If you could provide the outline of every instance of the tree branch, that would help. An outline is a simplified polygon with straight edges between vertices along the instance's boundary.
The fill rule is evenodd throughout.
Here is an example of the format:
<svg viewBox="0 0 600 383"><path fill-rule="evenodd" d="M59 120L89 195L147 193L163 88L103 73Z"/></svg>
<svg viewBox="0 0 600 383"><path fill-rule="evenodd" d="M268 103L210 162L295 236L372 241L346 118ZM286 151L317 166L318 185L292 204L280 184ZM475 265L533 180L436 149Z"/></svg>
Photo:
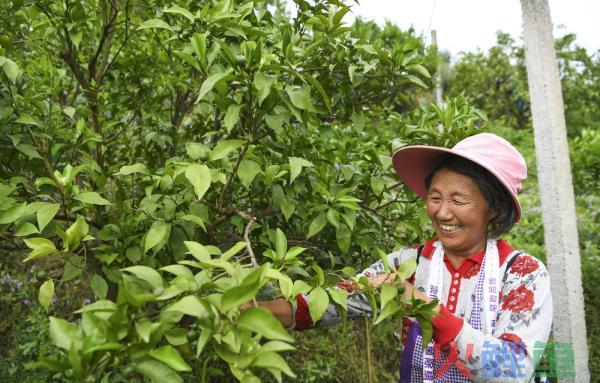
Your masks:
<svg viewBox="0 0 600 383"><path fill-rule="evenodd" d="M383 204L376 208L375 207L375 211L378 211L394 203L415 203L421 197L417 197L411 200L401 200L395 199Z"/></svg>
<svg viewBox="0 0 600 383"><path fill-rule="evenodd" d="M224 197L229 186L236 174L242 160L245 154L251 143L250 141L247 141L242 148L239 153L235 164L233 168L232 172L226 181L218 201L217 210L221 212L224 201Z"/></svg>
<svg viewBox="0 0 600 383"><path fill-rule="evenodd" d="M236 209L235 211L237 215L248 221L244 231L244 239L246 243L247 250L249 254L251 263L254 269L257 269L259 266L256 260L255 255L251 246L251 242L249 236L250 229L252 225L256 220L256 218Z"/></svg>
<svg viewBox="0 0 600 383"><path fill-rule="evenodd" d="M123 134L132 123L134 120L141 107L141 103L136 104L136 108L131 117L127 122L125 126L120 130L112 136L107 139L103 141L103 145L107 145L118 138L121 134Z"/></svg>

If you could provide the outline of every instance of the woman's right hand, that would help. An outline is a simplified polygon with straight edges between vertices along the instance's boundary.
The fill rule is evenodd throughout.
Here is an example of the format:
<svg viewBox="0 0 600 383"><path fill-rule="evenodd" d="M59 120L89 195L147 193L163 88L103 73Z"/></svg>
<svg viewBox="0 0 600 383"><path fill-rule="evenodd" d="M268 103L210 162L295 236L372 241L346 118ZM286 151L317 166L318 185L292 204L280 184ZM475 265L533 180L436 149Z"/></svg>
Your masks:
<svg viewBox="0 0 600 383"><path fill-rule="evenodd" d="M240 306L240 311L242 312L250 308L255 306L260 307L270 312L284 325L284 327L288 328L294 324L293 311L291 303L284 298L273 299L275 300L263 301L256 301L258 302L250 301L245 303Z"/></svg>

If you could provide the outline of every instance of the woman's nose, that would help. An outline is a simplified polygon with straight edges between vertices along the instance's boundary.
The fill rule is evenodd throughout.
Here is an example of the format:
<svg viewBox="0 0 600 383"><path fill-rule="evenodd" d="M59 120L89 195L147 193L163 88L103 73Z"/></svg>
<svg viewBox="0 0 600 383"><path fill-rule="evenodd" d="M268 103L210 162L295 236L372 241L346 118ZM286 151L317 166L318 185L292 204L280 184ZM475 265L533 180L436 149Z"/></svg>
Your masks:
<svg viewBox="0 0 600 383"><path fill-rule="evenodd" d="M441 220L449 219L452 215L450 207L450 203L446 201L442 201L439 205L439 208L436 213L436 217Z"/></svg>

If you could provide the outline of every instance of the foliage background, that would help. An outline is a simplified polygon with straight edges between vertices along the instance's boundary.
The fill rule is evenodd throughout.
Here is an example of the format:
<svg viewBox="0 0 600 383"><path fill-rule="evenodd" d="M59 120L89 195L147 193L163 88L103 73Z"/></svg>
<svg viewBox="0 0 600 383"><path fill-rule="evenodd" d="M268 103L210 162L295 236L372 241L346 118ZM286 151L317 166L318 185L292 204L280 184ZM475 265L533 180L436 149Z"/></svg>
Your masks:
<svg viewBox="0 0 600 383"><path fill-rule="evenodd" d="M295 352L279 352L285 362L269 354L269 362L250 358L245 365L230 362L223 347L242 356L256 353L265 334L238 327L238 312L208 300L210 295L230 295L240 302L254 297L290 296L289 282L303 280L312 292L335 283L346 265L358 269L376 260L379 253L427 239L431 232L419 201L397 181L389 165L389 154L398 145L416 143L449 145L482 128L499 133L520 148L529 163L530 176L523 199L525 218L509 235L511 244L545 258L535 175L535 163L522 48L503 33L489 52L466 53L450 63L412 32L359 20L350 27L340 22L348 6L336 1L296 2L299 12L295 20L284 16L277 2L177 2L176 6L159 2L100 1L30 2L2 2L0 113L1 223L2 244L0 298L2 349L0 380L43 381L77 380L98 381L109 372L111 380L158 379L177 381L175 370L186 380L276 379L291 368L300 382L389 381L396 377L400 346L397 317L373 327L368 320L296 335ZM598 219L600 59L577 47L574 35L557 40L577 200L592 374L599 374L597 314ZM133 265L157 269L184 261L200 260L209 284L185 282L162 271L158 287L143 281L145 275L122 270ZM187 308L184 320L166 314L183 294L193 293L221 314L209 324L204 315ZM446 105L430 104L431 76L440 64L443 69ZM106 297L120 303L109 315L74 313L82 306ZM73 325L83 328L83 336L108 346L86 362L86 340L77 350ZM226 264L206 264L205 251L216 257L233 246L239 252ZM199 357L194 356L199 337L209 329L214 334ZM47 311L63 328L61 341L50 335ZM42 369L27 362L60 357ZM263 271L252 275L251 249ZM198 255L184 241L203 244ZM164 289L178 293L164 299ZM250 295L235 292L241 285ZM480 110L490 117L485 125ZM252 246L235 245L248 239ZM233 339L219 337L233 332Z"/></svg>

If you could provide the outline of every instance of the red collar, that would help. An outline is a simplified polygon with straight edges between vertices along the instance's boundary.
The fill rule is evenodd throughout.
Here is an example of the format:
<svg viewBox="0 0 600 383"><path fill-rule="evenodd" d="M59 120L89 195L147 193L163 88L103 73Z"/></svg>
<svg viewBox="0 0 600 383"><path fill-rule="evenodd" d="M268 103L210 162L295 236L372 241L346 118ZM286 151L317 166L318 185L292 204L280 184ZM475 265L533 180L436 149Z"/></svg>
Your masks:
<svg viewBox="0 0 600 383"><path fill-rule="evenodd" d="M474 264L481 265L481 263L485 254L485 248L477 253L470 256L464 261L459 270L454 270L448 259L444 255L444 260L450 272L459 272L463 277L467 271L468 272ZM502 239L498 241L498 251L500 266L501 266L509 255L515 250L504 240ZM426 243L420 255L430 260L435 249L433 244L439 239L435 238Z"/></svg>

